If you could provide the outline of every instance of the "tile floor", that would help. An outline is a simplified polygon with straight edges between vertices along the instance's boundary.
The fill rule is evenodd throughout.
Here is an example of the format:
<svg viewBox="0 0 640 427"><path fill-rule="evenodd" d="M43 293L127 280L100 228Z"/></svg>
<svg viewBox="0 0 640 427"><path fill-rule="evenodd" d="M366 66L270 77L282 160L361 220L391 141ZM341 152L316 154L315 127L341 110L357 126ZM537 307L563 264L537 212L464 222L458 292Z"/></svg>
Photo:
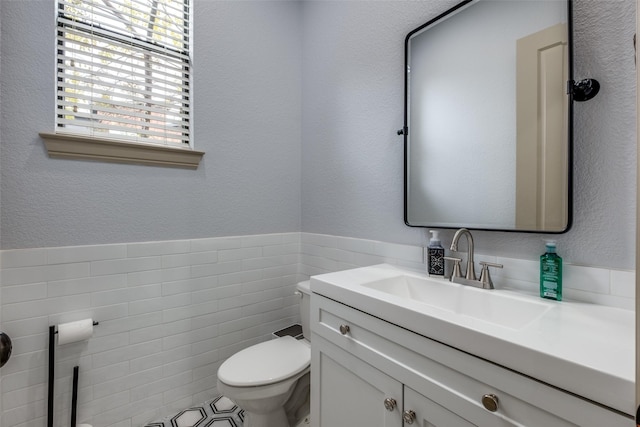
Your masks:
<svg viewBox="0 0 640 427"><path fill-rule="evenodd" d="M244 411L227 398L223 396L219 396L198 406L183 410L177 414L166 418L160 421L148 424L144 427L242 427L244 419Z"/></svg>

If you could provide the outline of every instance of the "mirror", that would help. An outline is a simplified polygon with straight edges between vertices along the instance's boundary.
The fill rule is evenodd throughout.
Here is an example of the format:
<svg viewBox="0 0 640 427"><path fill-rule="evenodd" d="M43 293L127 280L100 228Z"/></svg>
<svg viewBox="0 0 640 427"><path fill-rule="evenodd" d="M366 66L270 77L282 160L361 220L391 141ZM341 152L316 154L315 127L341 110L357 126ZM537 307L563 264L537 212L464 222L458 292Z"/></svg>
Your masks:
<svg viewBox="0 0 640 427"><path fill-rule="evenodd" d="M467 0L409 33L405 43L406 70L405 83L405 126L399 133L405 137L405 221L408 226L557 233L567 232L571 224L572 100L572 81L571 24L571 3L564 0Z"/></svg>

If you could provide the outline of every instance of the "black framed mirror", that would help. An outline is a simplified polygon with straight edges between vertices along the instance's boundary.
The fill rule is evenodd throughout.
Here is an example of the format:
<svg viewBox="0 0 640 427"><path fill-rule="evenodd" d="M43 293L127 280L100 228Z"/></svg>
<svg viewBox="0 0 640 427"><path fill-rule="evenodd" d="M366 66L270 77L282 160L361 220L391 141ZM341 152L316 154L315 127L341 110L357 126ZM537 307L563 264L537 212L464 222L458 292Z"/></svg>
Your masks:
<svg viewBox="0 0 640 427"><path fill-rule="evenodd" d="M572 3L565 0L465 0L409 33L405 41L405 124L400 132L405 138L405 224L416 227L457 228L464 227L482 230L557 233L568 232L572 221L572 145L573 101L590 99L600 89L595 80L585 80L574 84L572 65Z"/></svg>

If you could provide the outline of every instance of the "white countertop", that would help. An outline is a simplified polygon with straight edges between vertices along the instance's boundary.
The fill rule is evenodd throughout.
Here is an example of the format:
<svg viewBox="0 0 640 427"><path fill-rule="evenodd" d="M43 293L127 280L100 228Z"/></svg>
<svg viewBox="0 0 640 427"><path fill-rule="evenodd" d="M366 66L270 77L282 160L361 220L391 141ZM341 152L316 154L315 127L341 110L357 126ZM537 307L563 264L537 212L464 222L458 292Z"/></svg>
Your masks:
<svg viewBox="0 0 640 427"><path fill-rule="evenodd" d="M311 291L320 294L425 336L532 377L554 386L630 415L635 415L635 311L572 301L549 301L520 292L507 290L479 290L483 292L502 293L511 297L529 299L548 306L544 313L517 330L438 308L418 301L413 301L363 286L364 283L401 274L425 278L427 275L383 264L381 265L325 274L311 277ZM447 285L447 280L429 278Z"/></svg>

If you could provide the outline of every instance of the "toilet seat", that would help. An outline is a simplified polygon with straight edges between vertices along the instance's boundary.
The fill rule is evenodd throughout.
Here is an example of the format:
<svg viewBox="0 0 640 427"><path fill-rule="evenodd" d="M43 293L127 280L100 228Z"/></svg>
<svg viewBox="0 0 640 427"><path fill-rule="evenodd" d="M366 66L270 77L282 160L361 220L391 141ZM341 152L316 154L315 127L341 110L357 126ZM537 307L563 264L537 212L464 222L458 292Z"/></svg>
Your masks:
<svg viewBox="0 0 640 427"><path fill-rule="evenodd" d="M309 366L311 357L309 346L302 343L290 336L286 336L257 344L240 351L229 358L221 365L218 371L218 379L228 385L238 387L253 387L271 384L285 380L303 371Z"/></svg>

